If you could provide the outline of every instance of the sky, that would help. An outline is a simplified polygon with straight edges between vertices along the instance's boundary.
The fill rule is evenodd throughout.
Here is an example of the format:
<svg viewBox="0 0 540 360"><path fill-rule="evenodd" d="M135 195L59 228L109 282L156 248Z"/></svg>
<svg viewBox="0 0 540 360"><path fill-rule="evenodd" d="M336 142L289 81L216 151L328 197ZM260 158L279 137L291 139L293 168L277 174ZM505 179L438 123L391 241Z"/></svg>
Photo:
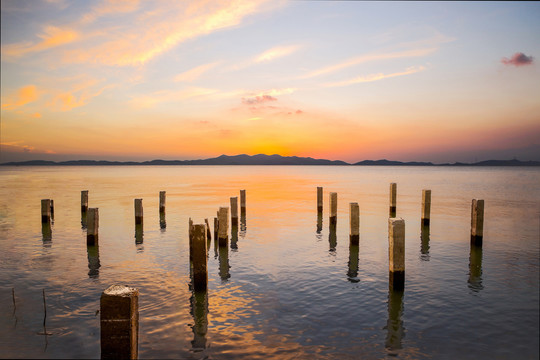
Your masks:
<svg viewBox="0 0 540 360"><path fill-rule="evenodd" d="M136 1L1 0L1 89L0 162L40 159L51 160L103 159L108 160L197 159L240 154L276 154L348 161L387 159L400 161L469 162L496 159L540 160L540 2L278 1L274 0L222 1Z"/></svg>

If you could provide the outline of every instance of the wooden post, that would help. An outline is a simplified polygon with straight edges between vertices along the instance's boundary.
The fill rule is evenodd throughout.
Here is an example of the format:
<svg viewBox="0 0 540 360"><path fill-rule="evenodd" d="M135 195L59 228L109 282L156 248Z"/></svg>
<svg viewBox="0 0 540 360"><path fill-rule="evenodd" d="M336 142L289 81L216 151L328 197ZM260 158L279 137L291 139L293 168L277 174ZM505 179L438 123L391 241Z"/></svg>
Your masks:
<svg viewBox="0 0 540 360"><path fill-rule="evenodd" d="M219 246L227 246L228 238L228 214L229 208L227 207L221 207L219 208L218 225L219 223L218 232L218 236Z"/></svg>
<svg viewBox="0 0 540 360"><path fill-rule="evenodd" d="M99 254L99 245L97 244L95 245L88 245L87 248L88 266L89 270L88 275L91 278L98 278L99 276L100 261Z"/></svg>
<svg viewBox="0 0 540 360"><path fill-rule="evenodd" d="M193 259L193 222L191 218L189 218L188 229L189 247L189 253L190 263L192 263Z"/></svg>
<svg viewBox="0 0 540 360"><path fill-rule="evenodd" d="M429 226L430 224L430 220L431 198L431 190L427 190L425 189L423 190L422 191L422 208L421 221L423 226Z"/></svg>
<svg viewBox="0 0 540 360"><path fill-rule="evenodd" d="M207 229L205 224L197 224L192 226L192 242L193 282L193 287L195 291L205 291L207 288L208 277L207 270Z"/></svg>
<svg viewBox="0 0 540 360"><path fill-rule="evenodd" d="M399 290L404 288L405 268L405 223L403 219L389 218L388 222L389 260L390 286L394 289Z"/></svg>
<svg viewBox="0 0 540 360"><path fill-rule="evenodd" d="M323 211L323 187L317 187L317 212L322 213Z"/></svg>
<svg viewBox="0 0 540 360"><path fill-rule="evenodd" d="M482 246L483 238L484 209L484 200L472 199L471 220L471 244L478 246Z"/></svg>
<svg viewBox="0 0 540 360"><path fill-rule="evenodd" d="M350 208L349 212L350 216L350 244L357 245L359 244L360 216L359 207L358 203L350 203Z"/></svg>
<svg viewBox="0 0 540 360"><path fill-rule="evenodd" d="M471 290L477 292L483 289L482 280L482 247L477 245L471 244L470 248L469 271L468 285Z"/></svg>
<svg viewBox="0 0 540 360"><path fill-rule="evenodd" d="M209 223L208 218L205 218L205 223L207 230L207 240L210 241L211 239L211 232Z"/></svg>
<svg viewBox="0 0 540 360"><path fill-rule="evenodd" d="M143 210L142 199L136 199L134 200L135 210L135 224L143 224Z"/></svg>
<svg viewBox="0 0 540 360"><path fill-rule="evenodd" d="M214 217L214 242L217 243L218 237L218 217Z"/></svg>
<svg viewBox="0 0 540 360"><path fill-rule="evenodd" d="M51 219L54 220L54 201L52 198L50 201L50 207Z"/></svg>
<svg viewBox="0 0 540 360"><path fill-rule="evenodd" d="M335 225L337 222L337 193L335 192L331 192L330 195L330 223L331 225Z"/></svg>
<svg viewBox="0 0 540 360"><path fill-rule="evenodd" d="M395 183L391 183L390 186L390 199L389 214L391 218L395 217L396 215L397 194L397 184Z"/></svg>
<svg viewBox="0 0 540 360"><path fill-rule="evenodd" d="M81 192L81 211L82 213L86 213L88 209L88 190L84 190L82 191Z"/></svg>
<svg viewBox="0 0 540 360"><path fill-rule="evenodd" d="M42 199L41 202L41 215L42 223L49 223L51 220L51 200L49 199Z"/></svg>
<svg viewBox="0 0 540 360"><path fill-rule="evenodd" d="M241 216L244 216L246 212L246 190L240 190L240 200Z"/></svg>
<svg viewBox="0 0 540 360"><path fill-rule="evenodd" d="M87 214L87 246L97 245L98 243L99 218L98 208L89 208Z"/></svg>
<svg viewBox="0 0 540 360"><path fill-rule="evenodd" d="M159 212L161 213L165 213L166 195L166 191L160 191L159 194Z"/></svg>
<svg viewBox="0 0 540 360"><path fill-rule="evenodd" d="M138 330L139 324L138 299L139 293L138 289L129 287L125 285L112 285L102 293L100 301L100 318L101 340L101 359L137 359L138 355Z"/></svg>
<svg viewBox="0 0 540 360"><path fill-rule="evenodd" d="M356 283L360 281L358 277L359 254L359 248L358 244L349 243L349 254L348 271L347 275L350 282Z"/></svg>
<svg viewBox="0 0 540 360"><path fill-rule="evenodd" d="M236 197L232 197L230 198L231 214L231 226L238 225L238 198Z"/></svg>

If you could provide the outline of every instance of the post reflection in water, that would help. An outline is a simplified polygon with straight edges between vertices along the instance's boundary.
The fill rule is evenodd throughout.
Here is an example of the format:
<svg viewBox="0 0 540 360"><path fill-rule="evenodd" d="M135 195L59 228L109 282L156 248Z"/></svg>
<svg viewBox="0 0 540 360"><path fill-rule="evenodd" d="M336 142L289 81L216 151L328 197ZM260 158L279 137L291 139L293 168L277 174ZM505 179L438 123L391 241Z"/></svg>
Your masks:
<svg viewBox="0 0 540 360"><path fill-rule="evenodd" d="M81 214L81 228L84 229L82 230L87 229L87 211L82 211Z"/></svg>
<svg viewBox="0 0 540 360"><path fill-rule="evenodd" d="M468 286L473 292L478 292L483 289L482 280L482 247L471 244L470 251L469 274L468 282Z"/></svg>
<svg viewBox="0 0 540 360"><path fill-rule="evenodd" d="M385 347L390 351L390 355L398 355L392 351L402 349L402 339L405 335L405 331L402 320L403 308L403 302L404 290L399 290L393 289L392 285L390 282L388 297L388 317L386 329L387 333L385 344Z"/></svg>
<svg viewBox="0 0 540 360"><path fill-rule="evenodd" d="M240 223L240 232L242 237L244 236L247 229L246 210L245 208L241 208Z"/></svg>
<svg viewBox="0 0 540 360"><path fill-rule="evenodd" d="M166 223L165 214L164 212L160 212L160 229L163 233L166 229Z"/></svg>
<svg viewBox="0 0 540 360"><path fill-rule="evenodd" d="M430 230L429 225L422 225L421 230L421 248L420 250L421 254L420 258L425 261L429 261L430 259L429 251L430 247L429 243L430 241Z"/></svg>
<svg viewBox="0 0 540 360"><path fill-rule="evenodd" d="M238 249L238 225L234 224L232 225L231 226L231 248L233 251L237 251Z"/></svg>
<svg viewBox="0 0 540 360"><path fill-rule="evenodd" d="M222 281L226 281L230 278L230 274L229 269L230 269L229 260L228 246L224 245L226 246L219 246L219 271L220 277Z"/></svg>
<svg viewBox="0 0 540 360"><path fill-rule="evenodd" d="M191 307L190 311L194 321L192 328L194 338L191 342L193 352L200 352L207 348L207 340L206 336L208 331L208 295L207 291L197 291L193 290L191 298Z"/></svg>
<svg viewBox="0 0 540 360"><path fill-rule="evenodd" d="M349 281L355 283L361 281L358 277L359 254L359 245L355 245L351 244L349 246L349 255L348 270L347 274L348 278Z"/></svg>
<svg viewBox="0 0 540 360"><path fill-rule="evenodd" d="M89 245L88 247L87 245L88 265L89 270L88 274L89 278L98 278L99 276L100 261L99 256L99 245Z"/></svg>
<svg viewBox="0 0 540 360"><path fill-rule="evenodd" d="M336 224L330 224L329 229L329 250L330 252L334 252L336 251L337 241L336 228Z"/></svg>
<svg viewBox="0 0 540 360"><path fill-rule="evenodd" d="M52 227L50 222L44 222L46 223L42 223L42 235L43 245L46 247L50 247L52 244Z"/></svg>
<svg viewBox="0 0 540 360"><path fill-rule="evenodd" d="M143 244L143 225L141 224L136 224L135 227L135 243L137 246L137 251L141 251L144 249Z"/></svg>
<svg viewBox="0 0 540 360"><path fill-rule="evenodd" d="M323 216L322 212L318 212L317 215L317 234L321 234L322 228Z"/></svg>

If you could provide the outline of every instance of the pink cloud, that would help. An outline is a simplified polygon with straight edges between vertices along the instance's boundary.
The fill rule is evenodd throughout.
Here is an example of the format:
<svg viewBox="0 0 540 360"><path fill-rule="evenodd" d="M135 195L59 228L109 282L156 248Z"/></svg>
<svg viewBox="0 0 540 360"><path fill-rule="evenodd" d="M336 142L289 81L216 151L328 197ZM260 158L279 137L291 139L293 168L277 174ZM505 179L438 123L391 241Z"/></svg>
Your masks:
<svg viewBox="0 0 540 360"><path fill-rule="evenodd" d="M260 95L249 97L242 98L242 102L245 104L249 105L260 104L271 101L277 101L277 98L274 97L270 95Z"/></svg>
<svg viewBox="0 0 540 360"><path fill-rule="evenodd" d="M501 62L505 65L513 65L517 67L518 66L528 65L533 63L533 58L532 56L528 56L520 52L516 53L509 59L505 57L501 59Z"/></svg>

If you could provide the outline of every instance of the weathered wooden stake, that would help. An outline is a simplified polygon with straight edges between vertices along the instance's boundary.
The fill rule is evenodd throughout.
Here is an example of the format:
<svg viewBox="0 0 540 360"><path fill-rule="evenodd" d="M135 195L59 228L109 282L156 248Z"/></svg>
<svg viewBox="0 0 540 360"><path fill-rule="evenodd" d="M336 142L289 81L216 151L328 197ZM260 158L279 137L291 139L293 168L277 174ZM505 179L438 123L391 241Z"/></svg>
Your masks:
<svg viewBox="0 0 540 360"><path fill-rule="evenodd" d="M207 289L208 278L207 269L207 228L205 224L197 224L192 226L192 243L193 281L193 287L195 291L203 291Z"/></svg>
<svg viewBox="0 0 540 360"><path fill-rule="evenodd" d="M481 246L483 241L483 234L484 212L484 200L472 199L471 220L471 243L477 246Z"/></svg>
<svg viewBox="0 0 540 360"><path fill-rule="evenodd" d="M193 222L191 218L189 218L188 228L189 246L189 253L191 265L192 265L193 257Z"/></svg>
<svg viewBox="0 0 540 360"><path fill-rule="evenodd" d="M218 232L218 238L219 246L227 246L228 240L228 216L229 208L227 207L221 207L219 208L218 225L219 223Z"/></svg>
<svg viewBox="0 0 540 360"><path fill-rule="evenodd" d="M211 232L209 223L208 218L205 218L205 223L207 230L207 240L210 241L211 239Z"/></svg>
<svg viewBox="0 0 540 360"><path fill-rule="evenodd" d="M349 211L350 217L350 244L357 245L359 244L360 220L360 216L359 207L358 203L350 203L350 207Z"/></svg>
<svg viewBox="0 0 540 360"><path fill-rule="evenodd" d="M51 200L49 199L42 199L41 202L41 215L42 223L49 223L51 220Z"/></svg>
<svg viewBox="0 0 540 360"><path fill-rule="evenodd" d="M88 209L88 190L84 190L82 191L81 192L81 211L82 213L86 213Z"/></svg>
<svg viewBox="0 0 540 360"><path fill-rule="evenodd" d="M99 218L99 213L98 208L89 208L87 212L87 245L91 246L92 245L97 245L98 243Z"/></svg>
<svg viewBox="0 0 540 360"><path fill-rule="evenodd" d="M395 183L391 183L390 186L390 200L389 213L391 218L395 217L396 213L397 195L397 184Z"/></svg>
<svg viewBox="0 0 540 360"><path fill-rule="evenodd" d="M51 219L54 220L54 201L52 198L50 201L50 207Z"/></svg>
<svg viewBox="0 0 540 360"><path fill-rule="evenodd" d="M399 290L404 288L405 270L405 223L403 219L389 218L388 223L389 256L389 263L390 285L393 289Z"/></svg>
<svg viewBox="0 0 540 360"><path fill-rule="evenodd" d="M214 217L214 242L217 243L218 237L218 226L219 228L218 221L218 217Z"/></svg>
<svg viewBox="0 0 540 360"><path fill-rule="evenodd" d="M317 187L317 211L320 213L324 212L323 211L323 187Z"/></svg>
<svg viewBox="0 0 540 360"><path fill-rule="evenodd" d="M330 195L330 223L331 225L335 225L337 222L337 193L335 192L331 192Z"/></svg>
<svg viewBox="0 0 540 360"><path fill-rule="evenodd" d="M125 285L112 285L103 292L100 299L100 318L101 340L101 359L138 359L138 335L139 321L138 302L139 290Z"/></svg>
<svg viewBox="0 0 540 360"><path fill-rule="evenodd" d="M425 189L423 190L422 191L422 212L421 219L422 225L427 226L431 225L430 224L430 220L431 198L431 190L427 190Z"/></svg>
<svg viewBox="0 0 540 360"><path fill-rule="evenodd" d="M240 201L241 215L244 216L245 216L246 210L246 190L240 190Z"/></svg>
<svg viewBox="0 0 540 360"><path fill-rule="evenodd" d="M351 243L349 245L349 259L348 266L349 266L347 275L350 282L354 282L355 283L360 281L360 279L358 279L358 275L359 253L359 246Z"/></svg>
<svg viewBox="0 0 540 360"><path fill-rule="evenodd" d="M143 209L142 200L144 199L136 199L134 200L135 212L135 224L143 224Z"/></svg>
<svg viewBox="0 0 540 360"><path fill-rule="evenodd" d="M99 276L100 261L99 254L99 245L97 244L95 245L88 245L87 248L88 266L89 270L88 275L91 278L98 278Z"/></svg>
<svg viewBox="0 0 540 360"><path fill-rule="evenodd" d="M166 191L160 191L159 194L159 212L161 213L165 213L166 195Z"/></svg>
<svg viewBox="0 0 540 360"><path fill-rule="evenodd" d="M468 283L470 289L476 292L483 289L482 280L482 247L477 245L471 244L470 249L469 274Z"/></svg>
<svg viewBox="0 0 540 360"><path fill-rule="evenodd" d="M232 197L230 198L231 218L231 226L236 225L238 225L238 198L236 197Z"/></svg>

